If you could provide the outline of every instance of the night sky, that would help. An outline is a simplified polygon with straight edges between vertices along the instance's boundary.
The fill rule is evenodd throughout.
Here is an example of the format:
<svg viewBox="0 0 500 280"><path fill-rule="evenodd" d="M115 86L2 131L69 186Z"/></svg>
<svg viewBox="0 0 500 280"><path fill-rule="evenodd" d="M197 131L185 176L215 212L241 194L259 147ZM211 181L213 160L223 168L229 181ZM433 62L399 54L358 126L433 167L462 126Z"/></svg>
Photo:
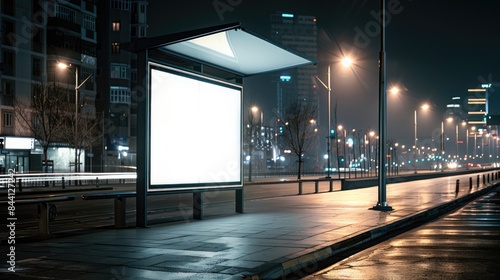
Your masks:
<svg viewBox="0 0 500 280"><path fill-rule="evenodd" d="M388 95L388 137L409 145L413 140L413 113L420 103L428 102L434 106L432 111L418 114L419 138L430 138L440 126L446 105L453 96L465 97L467 89L487 82L493 84L492 94L500 94L500 56L500 3L492 0L467 1L463 0L386 0L388 10L393 12L388 19L386 32L387 76L388 89L391 85L396 85L403 90L399 96ZM380 49L380 40L376 14L380 11L380 1L370 0L295 0L192 0L174 1L150 0L148 8L149 36L153 36L240 21L245 28L269 38L270 30L270 13L281 12L316 16L318 25L318 76L326 81L328 63L332 63L332 79L333 97L338 103L338 122L349 128L355 128L359 130L378 129L378 56ZM275 105L275 89L266 75L245 78L245 106L257 105L264 108L265 118L272 115L272 110ZM352 70L341 68L338 61L342 54L351 55L356 62ZM213 4L228 4L231 9L218 13ZM318 90L322 97L326 104L326 91ZM322 116L326 116L327 108L320 108ZM449 126L449 134L455 129Z"/></svg>

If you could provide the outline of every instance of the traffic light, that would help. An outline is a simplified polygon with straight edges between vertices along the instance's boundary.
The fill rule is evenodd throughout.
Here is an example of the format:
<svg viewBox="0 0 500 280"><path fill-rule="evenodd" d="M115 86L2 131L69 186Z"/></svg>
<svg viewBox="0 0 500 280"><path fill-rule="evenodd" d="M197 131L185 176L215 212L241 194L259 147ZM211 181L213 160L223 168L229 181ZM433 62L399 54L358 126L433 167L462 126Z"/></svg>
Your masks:
<svg viewBox="0 0 500 280"><path fill-rule="evenodd" d="M332 129L330 131L330 139L335 139L336 138L335 131L336 130Z"/></svg>

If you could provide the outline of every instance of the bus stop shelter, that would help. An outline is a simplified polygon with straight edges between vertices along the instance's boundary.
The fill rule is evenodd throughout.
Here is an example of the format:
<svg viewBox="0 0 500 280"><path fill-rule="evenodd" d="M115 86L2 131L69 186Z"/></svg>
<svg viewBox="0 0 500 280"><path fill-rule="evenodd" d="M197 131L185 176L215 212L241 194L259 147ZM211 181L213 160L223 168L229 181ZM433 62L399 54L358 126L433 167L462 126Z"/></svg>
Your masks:
<svg viewBox="0 0 500 280"><path fill-rule="evenodd" d="M239 212L243 212L243 177L242 150L243 136L242 132L243 78L253 75L317 63L313 59L272 42L244 28L238 23L217 26L148 38L142 38L123 45L123 49L137 53L138 85L134 90L136 94L133 98L137 104L137 149L136 222L138 227L147 227L147 195L153 193L182 193L187 192L200 193L207 191L230 189L236 189L236 204L241 206Z"/></svg>

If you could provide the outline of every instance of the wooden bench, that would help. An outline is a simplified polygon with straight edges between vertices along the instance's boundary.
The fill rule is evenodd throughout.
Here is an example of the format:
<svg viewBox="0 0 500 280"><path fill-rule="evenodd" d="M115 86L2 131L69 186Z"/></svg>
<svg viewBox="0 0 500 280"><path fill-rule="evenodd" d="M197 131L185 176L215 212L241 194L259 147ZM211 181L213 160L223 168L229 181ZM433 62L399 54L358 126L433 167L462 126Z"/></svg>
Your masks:
<svg viewBox="0 0 500 280"><path fill-rule="evenodd" d="M157 191L151 191L147 193L148 196L176 194L189 193L193 193L193 219L199 220L203 219L203 199L202 192L224 191L228 191L232 190L235 191L236 205L234 210L238 213L243 213L244 204L243 191L243 187L216 187L192 188L179 188ZM86 194L81 196L83 200L108 199L114 199L114 214L115 228L122 228L126 226L126 204L127 198L136 197L136 191L128 191L126 192L98 193Z"/></svg>
<svg viewBox="0 0 500 280"><path fill-rule="evenodd" d="M39 217L38 218L38 231L40 236L47 236L49 233L50 224L49 226L50 221L54 219L56 215L57 211L55 207L52 203L56 202L71 201L75 199L75 195L67 195L65 196L54 196L40 197L25 199L18 199L14 200L14 205L19 205L38 204ZM0 201L0 205L8 205L10 201Z"/></svg>

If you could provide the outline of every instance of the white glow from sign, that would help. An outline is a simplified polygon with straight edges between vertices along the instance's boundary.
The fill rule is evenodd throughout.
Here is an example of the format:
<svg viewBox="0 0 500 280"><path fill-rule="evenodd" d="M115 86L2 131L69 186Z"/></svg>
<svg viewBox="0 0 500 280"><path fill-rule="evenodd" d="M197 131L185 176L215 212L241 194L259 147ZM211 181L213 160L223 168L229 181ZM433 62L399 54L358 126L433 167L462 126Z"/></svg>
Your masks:
<svg viewBox="0 0 500 280"><path fill-rule="evenodd" d="M287 18L292 18L295 16L292 14L283 13L282 16L282 17Z"/></svg>
<svg viewBox="0 0 500 280"><path fill-rule="evenodd" d="M309 64L314 62L302 56L288 51L272 43L267 40L240 29L232 29L194 39L171 44L161 47L161 49L176 53L194 60L215 65L223 69L227 69L243 75L249 75Z"/></svg>
<svg viewBox="0 0 500 280"><path fill-rule="evenodd" d="M30 150L34 148L34 138L13 137L5 137L5 140L4 149L15 149L26 150Z"/></svg>
<svg viewBox="0 0 500 280"><path fill-rule="evenodd" d="M210 35L197 38L187 41L188 43L192 43L205 48L210 49L219 53L230 57L235 59L235 56L227 37L227 32L221 32Z"/></svg>
<svg viewBox="0 0 500 280"><path fill-rule="evenodd" d="M241 88L225 86L220 83L210 82L155 69L151 69L151 94L150 173L151 185L241 185L241 107L242 97Z"/></svg>
<svg viewBox="0 0 500 280"><path fill-rule="evenodd" d="M491 88L491 83L487 83L489 84L482 84L481 87L484 88Z"/></svg>

